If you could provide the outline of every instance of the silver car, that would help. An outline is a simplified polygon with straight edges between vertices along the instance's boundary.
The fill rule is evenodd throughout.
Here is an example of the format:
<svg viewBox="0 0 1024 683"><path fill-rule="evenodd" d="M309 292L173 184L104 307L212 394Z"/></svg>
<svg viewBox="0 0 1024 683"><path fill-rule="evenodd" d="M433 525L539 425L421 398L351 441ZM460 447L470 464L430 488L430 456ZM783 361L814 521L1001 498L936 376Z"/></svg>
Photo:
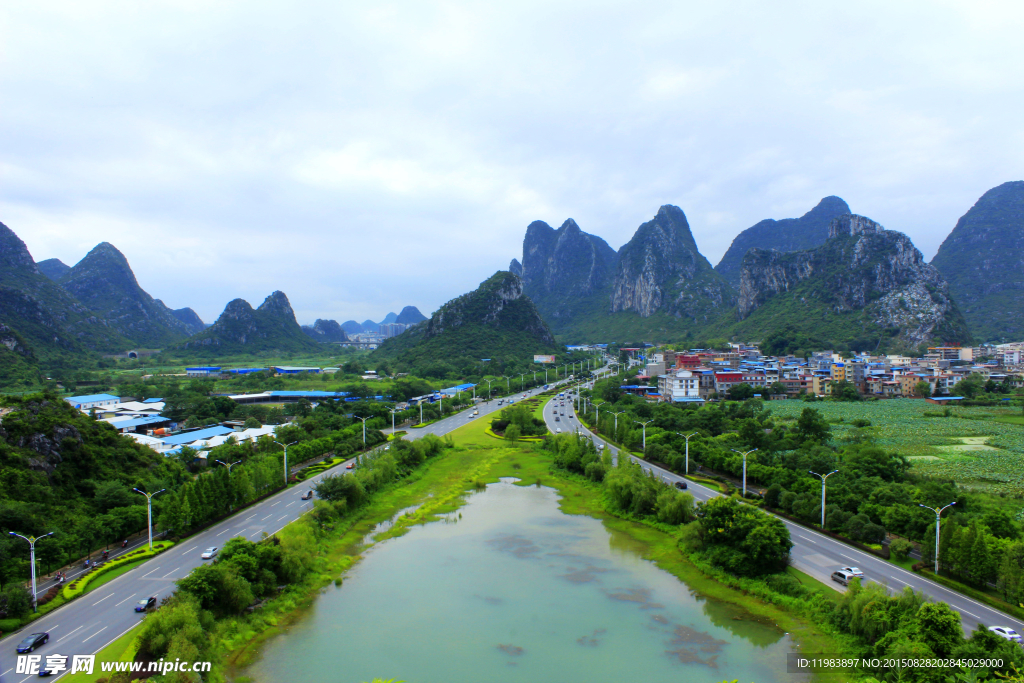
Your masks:
<svg viewBox="0 0 1024 683"><path fill-rule="evenodd" d="M1005 639L1018 643L1022 643L1022 637L1012 628L1005 626L994 626L987 629L991 632Z"/></svg>
<svg viewBox="0 0 1024 683"><path fill-rule="evenodd" d="M219 548L217 547L210 547L203 551L201 555L201 559L206 560L213 559L217 555Z"/></svg>

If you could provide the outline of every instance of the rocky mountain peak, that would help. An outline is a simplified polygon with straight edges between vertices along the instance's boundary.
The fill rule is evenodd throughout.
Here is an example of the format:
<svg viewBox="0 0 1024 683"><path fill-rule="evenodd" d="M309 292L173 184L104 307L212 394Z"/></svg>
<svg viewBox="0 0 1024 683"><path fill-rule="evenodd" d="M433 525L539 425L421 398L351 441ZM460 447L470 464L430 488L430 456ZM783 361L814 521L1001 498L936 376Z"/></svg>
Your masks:
<svg viewBox="0 0 1024 683"><path fill-rule="evenodd" d="M882 233L886 231L881 225L868 218L854 214L847 214L834 219L829 223L828 232L828 238L831 239L842 236L853 236L868 233Z"/></svg>
<svg viewBox="0 0 1024 683"><path fill-rule="evenodd" d="M309 351L317 348L316 342L309 338L297 322L287 297L283 292L274 291L255 311L248 302L240 298L230 301L215 323L186 341L182 347L200 351L207 349L220 353L235 351Z"/></svg>
<svg viewBox="0 0 1024 683"><path fill-rule="evenodd" d="M427 319L416 306L405 306L398 315L395 322L407 325L413 325L421 322Z"/></svg>
<svg viewBox="0 0 1024 683"><path fill-rule="evenodd" d="M286 295L282 292L278 290L269 295L259 307L257 310L266 313L271 313L294 319L294 312Z"/></svg>
<svg viewBox="0 0 1024 683"><path fill-rule="evenodd" d="M35 274L39 272L32 257L23 241L9 228L4 224L0 222L0 268L20 270Z"/></svg>
<svg viewBox="0 0 1024 683"><path fill-rule="evenodd" d="M519 277L523 277L523 267L517 259L513 258L510 263L508 270Z"/></svg>
<svg viewBox="0 0 1024 683"><path fill-rule="evenodd" d="M348 337L340 325L334 320L329 320L317 319L313 326L302 326L302 330L312 339L318 342L341 342L348 341Z"/></svg>
<svg viewBox="0 0 1024 683"><path fill-rule="evenodd" d="M679 317L707 320L711 310L731 306L735 299L733 290L712 268L709 262L698 250L684 212L678 206L666 205L661 207L654 218L639 227L630 241L618 251L618 265L612 285L611 312L633 311L644 317L649 317L660 311Z"/></svg>

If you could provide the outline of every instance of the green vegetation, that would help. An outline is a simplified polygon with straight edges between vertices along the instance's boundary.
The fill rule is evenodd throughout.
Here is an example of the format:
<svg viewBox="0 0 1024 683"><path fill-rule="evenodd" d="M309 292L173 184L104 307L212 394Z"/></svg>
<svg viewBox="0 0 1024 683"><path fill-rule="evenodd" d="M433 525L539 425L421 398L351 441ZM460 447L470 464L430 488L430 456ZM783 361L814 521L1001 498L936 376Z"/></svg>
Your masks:
<svg viewBox="0 0 1024 683"><path fill-rule="evenodd" d="M103 564L96 569L82 576L64 587L61 594L67 601L74 598L104 582L99 580L112 578L112 574L118 575L139 562L154 556L172 547L175 543L168 541L158 541L153 544L153 551L146 546L120 556Z"/></svg>
<svg viewBox="0 0 1024 683"><path fill-rule="evenodd" d="M527 370L534 354L555 354L557 350L550 331L529 299L521 295L521 280L509 273L500 271L481 284L478 289L446 303L428 320L395 337L386 340L371 356L376 361L387 360L403 371L411 370L422 376L440 376L431 366L447 366L446 373L457 368L456 374L469 374L480 367L481 359L486 358Z"/></svg>

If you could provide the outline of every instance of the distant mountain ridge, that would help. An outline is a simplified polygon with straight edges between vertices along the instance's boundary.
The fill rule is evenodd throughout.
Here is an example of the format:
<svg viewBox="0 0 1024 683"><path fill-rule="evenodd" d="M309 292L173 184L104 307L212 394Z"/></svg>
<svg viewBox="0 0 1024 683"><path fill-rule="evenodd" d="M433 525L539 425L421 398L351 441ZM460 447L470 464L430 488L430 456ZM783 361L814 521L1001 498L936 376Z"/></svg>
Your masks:
<svg viewBox="0 0 1024 683"><path fill-rule="evenodd" d="M322 343L341 342L349 341L349 338L340 325L334 320L327 320L317 319L313 326L303 326L301 328L306 335L315 341Z"/></svg>
<svg viewBox="0 0 1024 683"><path fill-rule="evenodd" d="M851 213L850 208L844 200L834 195L822 199L815 207L799 218L791 218L778 220L766 219L743 231L736 236L715 269L721 275L735 288L740 287L740 273L744 255L752 248L775 250L781 252L797 251L815 248L828 239L828 227L831 220L839 216Z"/></svg>
<svg viewBox="0 0 1024 683"><path fill-rule="evenodd" d="M40 273L48 277L52 280L57 281L62 276L70 270L70 266L68 266L58 259L52 258L36 263L37 267Z"/></svg>
<svg viewBox="0 0 1024 683"><path fill-rule="evenodd" d="M951 293L958 303L977 340L992 342L1008 342L1024 340L1024 181L1011 181L988 190L959 220L941 245L931 263L948 280Z"/></svg>
<svg viewBox="0 0 1024 683"><path fill-rule="evenodd" d="M214 324L180 344L180 348L195 351L205 351L215 354L278 351L315 351L319 349L318 343L309 338L296 321L294 313L284 292L275 291L255 310L243 299L235 299L230 302Z"/></svg>
<svg viewBox="0 0 1024 683"><path fill-rule="evenodd" d="M184 323L190 334L195 334L204 330L207 326L193 309L187 307L171 311L172 314L180 321Z"/></svg>

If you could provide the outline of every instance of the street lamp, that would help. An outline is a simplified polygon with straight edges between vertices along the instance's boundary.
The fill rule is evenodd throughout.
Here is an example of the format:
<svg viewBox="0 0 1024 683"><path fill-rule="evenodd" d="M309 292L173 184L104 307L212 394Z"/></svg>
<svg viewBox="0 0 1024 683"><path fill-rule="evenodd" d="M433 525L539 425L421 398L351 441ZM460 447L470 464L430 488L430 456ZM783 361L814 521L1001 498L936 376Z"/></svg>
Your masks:
<svg viewBox="0 0 1024 683"><path fill-rule="evenodd" d="M638 421L634 420L635 423L642 425L643 431L643 448L646 453L646 425L654 421L653 419L645 422Z"/></svg>
<svg viewBox="0 0 1024 683"><path fill-rule="evenodd" d="M133 487L133 490L147 498L148 513L149 548L152 552L153 546L153 537L152 514L152 498L162 492L166 491L166 489L162 489L154 493L150 494ZM229 475L230 473L230 465L229 467ZM232 464L238 464L237 462Z"/></svg>
<svg viewBox="0 0 1024 683"><path fill-rule="evenodd" d="M362 421L362 437L364 449L366 445L366 430L365 425L367 420L373 416L361 417L353 415L353 417Z"/></svg>
<svg viewBox="0 0 1024 683"><path fill-rule="evenodd" d="M502 376L502 378L506 379L507 388L507 392L510 392L510 385L509 381L511 377L512 376Z"/></svg>
<svg viewBox="0 0 1024 683"><path fill-rule="evenodd" d="M398 411L394 408L390 409L389 410L389 411L392 415L392 434L394 434L396 428L395 425L395 416Z"/></svg>
<svg viewBox="0 0 1024 683"><path fill-rule="evenodd" d="M940 517L942 512L946 509L956 504L955 501L939 509L933 508L923 504L918 504L922 507L924 507L936 513L936 537L935 546L934 569L936 576L938 576L939 570L939 551L940 529Z"/></svg>
<svg viewBox="0 0 1024 683"><path fill-rule="evenodd" d="M241 463L241 461L237 461L233 463L226 463L218 459L214 461L227 467L230 475L230 471L233 466ZM148 495L140 491L138 491L144 495ZM137 491L139 489L133 489Z"/></svg>
<svg viewBox="0 0 1024 683"><path fill-rule="evenodd" d="M833 470L833 471L823 475L812 471L809 471L812 475L817 476L821 479L822 485L822 501L821 506L822 510L821 515L821 527L824 531L825 525L826 488L826 481L829 476L838 472L838 470Z"/></svg>
<svg viewBox="0 0 1024 683"><path fill-rule="evenodd" d="M26 540L30 545L32 597L33 612L37 612L36 583L35 550L35 545L36 541L51 535L55 532L50 532L39 537L28 537L9 531L9 535L13 537L16 536Z"/></svg>
<svg viewBox="0 0 1024 683"><path fill-rule="evenodd" d="M489 383L488 384L488 392L487 401L489 402L491 399L491 384L496 380L490 379L483 379L480 381Z"/></svg>
<svg viewBox="0 0 1024 683"><path fill-rule="evenodd" d="M521 373L520 377L521 381L521 393L524 389L524 378L526 373Z"/></svg>
<svg viewBox="0 0 1024 683"><path fill-rule="evenodd" d="M746 488L747 466L747 456L752 453L758 450L756 448L749 451L742 453L735 449L730 449L734 452L740 453L743 458L743 488L742 492L745 499L746 497Z"/></svg>
<svg viewBox="0 0 1024 683"><path fill-rule="evenodd" d="M691 434L687 435L682 434L677 432L676 434L684 437L686 441L685 452L685 466L684 473L688 475L688 459L689 443L689 439L694 436L699 434L699 432L695 432Z"/></svg>
<svg viewBox="0 0 1024 683"><path fill-rule="evenodd" d="M284 480L285 486L287 486L288 480L288 469L287 450L288 446L298 443L298 441L286 444L282 444L274 439L273 443L283 447L284 451ZM364 445L365 443L365 431L364 433Z"/></svg>
<svg viewBox="0 0 1024 683"><path fill-rule="evenodd" d="M614 412L613 410L613 414L615 417L615 421L614 428L615 436L617 439L617 419L618 415L623 414L627 411Z"/></svg>

